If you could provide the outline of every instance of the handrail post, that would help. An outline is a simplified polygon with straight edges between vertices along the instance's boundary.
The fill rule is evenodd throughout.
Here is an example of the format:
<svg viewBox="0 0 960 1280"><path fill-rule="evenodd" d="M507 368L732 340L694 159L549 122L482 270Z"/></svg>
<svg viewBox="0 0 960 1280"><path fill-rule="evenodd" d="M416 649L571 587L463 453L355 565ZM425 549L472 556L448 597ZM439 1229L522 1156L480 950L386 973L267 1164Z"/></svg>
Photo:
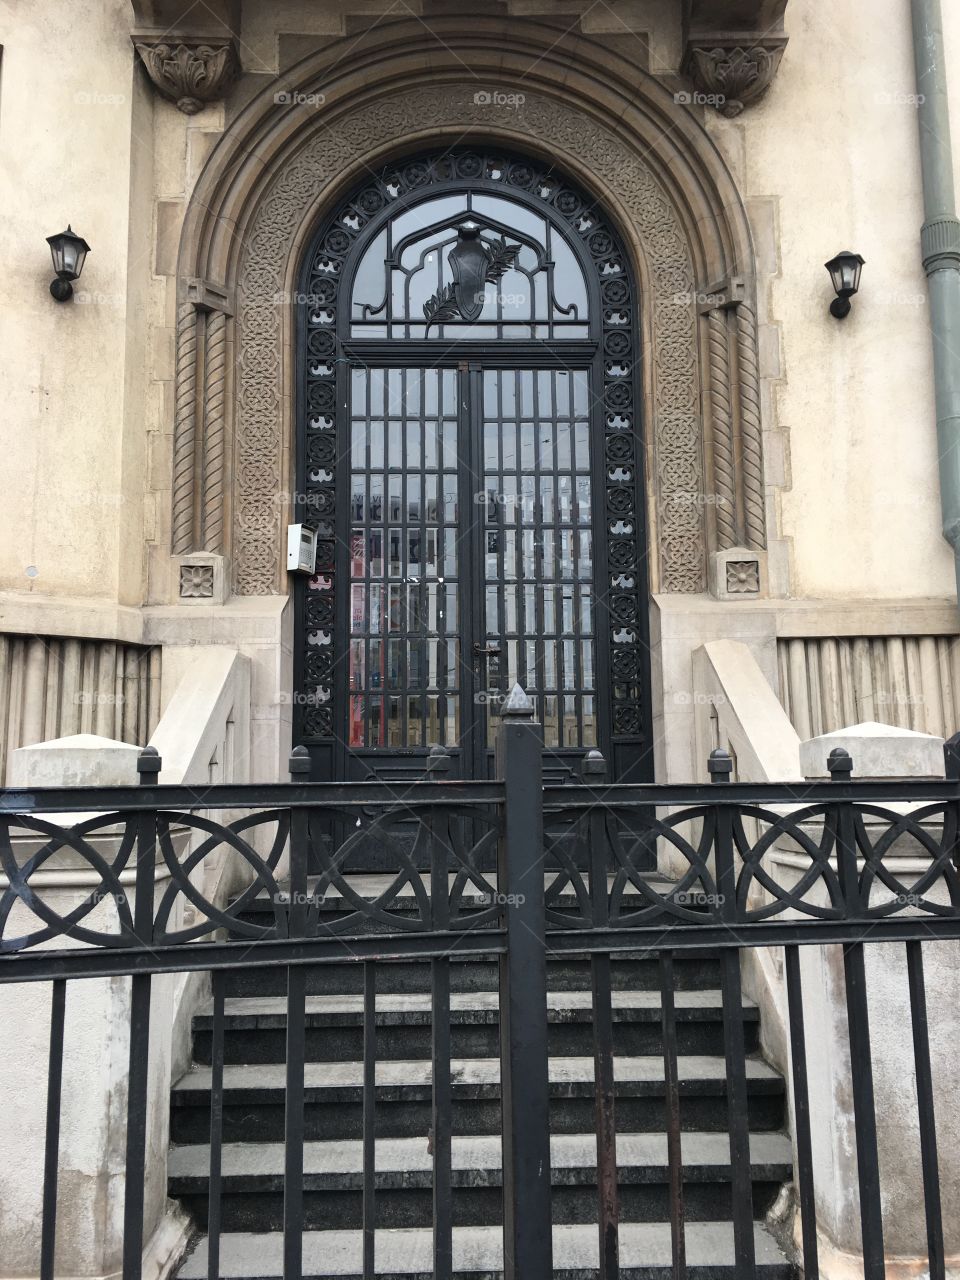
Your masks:
<svg viewBox="0 0 960 1280"><path fill-rule="evenodd" d="M306 1038L306 968L301 965L287 965L287 1009L284 1143L283 1280L299 1280L302 1275L302 1249L304 1206L304 1113ZM290 938L303 938L307 935L309 916L308 891L309 812L303 807L292 803L290 817L290 894L288 910L288 929ZM301 745L292 749L288 766L292 784L309 781L311 761L308 749Z"/></svg>
<svg viewBox="0 0 960 1280"><path fill-rule="evenodd" d="M144 1190L148 1115L148 1081L151 991L152 980L149 974L135 973L131 976L126 1148L124 1174L123 1274L131 1280L139 1280L142 1264L145 1194ZM140 946L148 948L153 944L156 872L157 816L155 808L145 807L137 816L137 831L133 921L133 932ZM162 762L156 747L147 745L139 754L137 764L140 788L156 786Z"/></svg>
<svg viewBox="0 0 960 1280"><path fill-rule="evenodd" d="M595 1121L597 1152L599 1280L616 1280L620 1274L619 1247L620 1206L617 1167L611 961L609 953L597 951L591 955L591 981L593 1014ZM602 930L609 924L608 867L610 848L607 832L608 812L597 803L587 815L591 925ZM603 787L608 767L600 750L591 749L581 761L581 775L584 786Z"/></svg>
<svg viewBox="0 0 960 1280"><path fill-rule="evenodd" d="M542 742L532 703L517 684L503 705L496 745L497 776L503 781L504 803L498 848L498 888L506 937L506 952L500 957L500 1052L504 1219L503 1280L552 1280L551 1185L543 837Z"/></svg>
<svg viewBox="0 0 960 1280"><path fill-rule="evenodd" d="M308 886L309 815L306 809L295 805L291 807L290 824L290 882L289 929L291 937L302 937L306 932L308 913ZM295 784L310 781L311 761L308 749L302 745L294 748L289 758L288 767L291 783Z"/></svg>
<svg viewBox="0 0 960 1280"><path fill-rule="evenodd" d="M873 1067L870 1038L864 942L858 941L843 945L843 954L860 1204L864 1280L882 1280L885 1273L885 1262ZM867 905L860 886L854 804L848 799L839 797L835 807L836 864L845 918L848 922L862 917ZM838 786L849 785L853 775L853 760L846 748L838 747L830 751L827 762L831 783Z"/></svg>

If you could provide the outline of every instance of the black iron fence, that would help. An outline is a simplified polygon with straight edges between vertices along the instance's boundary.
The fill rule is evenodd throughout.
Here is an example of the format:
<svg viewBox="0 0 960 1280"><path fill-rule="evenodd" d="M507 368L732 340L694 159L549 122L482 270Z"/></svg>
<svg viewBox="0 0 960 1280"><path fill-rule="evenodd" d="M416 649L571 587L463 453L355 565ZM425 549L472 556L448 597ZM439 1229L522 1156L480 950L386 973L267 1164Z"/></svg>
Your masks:
<svg viewBox="0 0 960 1280"><path fill-rule="evenodd" d="M286 972L283 1275L303 1275L306 1008L308 978L334 963L363 969L362 1196L363 1280L375 1277L376 1003L378 967L400 961L430 962L433 1232L432 1275L442 1280L454 1273L452 1195L451 965L473 958L498 957L504 1273L508 1280L548 1280L552 1275L550 1108L547 1001L547 957L589 957L596 1135L597 1276L610 1280L622 1273L611 958L646 957L658 965L673 1276L687 1275L675 963L706 949L720 957L735 1276L756 1275L740 953L753 948L782 947L791 1063L795 1170L806 1278L818 1277L817 1217L800 952L805 945L842 947L865 1276L884 1276L883 1221L864 949L882 941L906 948L930 1276L944 1277L944 1247L923 950L928 941L960 940L959 787L952 750L945 781L855 781L846 752L831 755L829 782L800 784L734 784L729 755L711 755L712 785L607 785L598 752L586 757L583 785L543 787L540 738L522 709L504 715L497 746L497 782L446 782L443 752L435 753L422 783L325 785L300 781L310 767L305 751L293 751L290 784L187 788L156 785L160 761L149 748L140 755L141 787L0 792L0 984L44 981L52 988L48 1076L31 1084L47 1092L40 1275L54 1277L65 1026L69 984L87 978L128 975L131 982L123 1276L141 1275L152 983L156 975L189 970L213 974L206 1275L218 1277L223 1134L225 974L280 966ZM199 873L210 858L226 855L244 866L246 885L224 903L205 898ZM51 900L43 875L62 865L84 868L97 882L68 908ZM374 841L394 870L363 892L349 870L355 850Z"/></svg>

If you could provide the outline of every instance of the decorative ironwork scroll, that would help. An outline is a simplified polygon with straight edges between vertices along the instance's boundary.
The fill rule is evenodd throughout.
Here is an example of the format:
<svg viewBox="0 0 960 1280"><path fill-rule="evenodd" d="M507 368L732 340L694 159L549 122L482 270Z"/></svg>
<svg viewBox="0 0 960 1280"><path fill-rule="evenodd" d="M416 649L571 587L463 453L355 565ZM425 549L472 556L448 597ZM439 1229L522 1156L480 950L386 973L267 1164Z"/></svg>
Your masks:
<svg viewBox="0 0 960 1280"><path fill-rule="evenodd" d="M220 929L251 943L366 934L466 933L498 928L510 907L489 872L511 810L504 783L406 783L400 800L390 784L212 786L200 792L184 787L43 789L35 793L0 791L0 955L16 953L69 938L71 946L148 951L207 941ZM955 781L918 780L859 783L840 773L835 781L802 784L806 800L797 804L797 783L547 787L542 793L547 926L553 933L606 931L656 928L656 946L670 928L670 947L696 946L696 931L723 928L749 945L750 931L775 923L780 934L765 934L766 942L815 940L810 927L830 927L854 941L867 925L891 918L928 927L960 918L960 802ZM233 861L227 882L247 885L229 904L206 896L202 871L208 859ZM351 860L373 844L383 851L387 871L376 878L351 876ZM294 901L280 868L286 853L300 865L308 901ZM247 910L256 897L266 906L257 920ZM219 814L240 809L244 815L224 822ZM522 805L529 812L530 791L522 790Z"/></svg>

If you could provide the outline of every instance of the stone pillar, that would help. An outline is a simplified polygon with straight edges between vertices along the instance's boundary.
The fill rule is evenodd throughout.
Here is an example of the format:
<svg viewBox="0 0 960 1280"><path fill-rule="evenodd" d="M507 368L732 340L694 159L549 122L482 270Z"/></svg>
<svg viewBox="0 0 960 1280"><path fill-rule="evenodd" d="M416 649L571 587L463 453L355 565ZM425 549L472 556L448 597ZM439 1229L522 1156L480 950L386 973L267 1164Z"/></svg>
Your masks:
<svg viewBox="0 0 960 1280"><path fill-rule="evenodd" d="M801 953L821 1276L826 1280L859 1280L863 1273L857 1162L842 948L808 946ZM912 1028L903 943L868 943L865 949L871 1053L874 1082L887 1279L898 1280L924 1275L927 1255ZM960 976L960 943L925 943L924 960L937 1119L946 1255L960 1265L960 1113L956 1107L954 1077L957 1036L957 993ZM801 771L808 779L826 779L828 754L836 747L846 748L853 760L853 779L944 777L943 738L868 722L817 737L801 744ZM885 863L908 890L928 860L923 848L912 838L902 837ZM787 841L782 840L774 856L778 881L787 885L807 860ZM867 822L871 837L887 828L886 821ZM799 1212L794 1239L800 1248ZM948 900L942 891L929 896ZM906 805L885 806L902 812Z"/></svg>
<svg viewBox="0 0 960 1280"><path fill-rule="evenodd" d="M116 1277L121 1269L129 1031L130 979L124 977L68 981L64 1042L56 1254L56 1274L74 1277ZM0 1113L5 1118L0 1143L0 1277L38 1276L51 990L49 982L0 985ZM184 1221L178 1213L166 1214L166 1158L169 1112L172 1006L175 977L153 979L150 1039L150 1075L145 1183L144 1277L156 1276L184 1243ZM24 792L23 807L28 810L31 786L137 785L137 747L86 733L18 749L12 754L10 786ZM93 893L101 880L80 853L68 848L58 852L30 878L31 885L50 909L64 915ZM5 940L32 932L43 925L27 907L18 902L5 926ZM14 855L20 865L48 842L44 834L20 828L13 831ZM116 927L116 909L108 898L83 921L89 927L109 931ZM85 838L104 858L116 850L116 835L106 829ZM94 815L58 814L44 821L67 828ZM45 945L60 950L85 944L60 937ZM121 877L132 903L133 867ZM170 884L158 865L158 894ZM0 894L10 883L2 877Z"/></svg>

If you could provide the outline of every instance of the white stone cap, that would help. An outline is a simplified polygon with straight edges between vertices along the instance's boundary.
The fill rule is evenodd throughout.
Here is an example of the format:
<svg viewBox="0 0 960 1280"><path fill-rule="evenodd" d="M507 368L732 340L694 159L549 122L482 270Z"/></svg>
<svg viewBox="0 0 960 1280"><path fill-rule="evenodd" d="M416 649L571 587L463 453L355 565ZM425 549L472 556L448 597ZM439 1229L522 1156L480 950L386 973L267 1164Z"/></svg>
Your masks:
<svg viewBox="0 0 960 1280"><path fill-rule="evenodd" d="M15 788L93 786L125 786L138 784L137 760L141 750L138 746L91 734L77 734L18 748L11 753L7 785Z"/></svg>
<svg viewBox="0 0 960 1280"><path fill-rule="evenodd" d="M831 751L838 747L846 750L853 760L853 779L914 778L943 778L945 773L942 737L872 721L823 734L800 743L800 763L803 776L809 779L829 778L827 761Z"/></svg>

